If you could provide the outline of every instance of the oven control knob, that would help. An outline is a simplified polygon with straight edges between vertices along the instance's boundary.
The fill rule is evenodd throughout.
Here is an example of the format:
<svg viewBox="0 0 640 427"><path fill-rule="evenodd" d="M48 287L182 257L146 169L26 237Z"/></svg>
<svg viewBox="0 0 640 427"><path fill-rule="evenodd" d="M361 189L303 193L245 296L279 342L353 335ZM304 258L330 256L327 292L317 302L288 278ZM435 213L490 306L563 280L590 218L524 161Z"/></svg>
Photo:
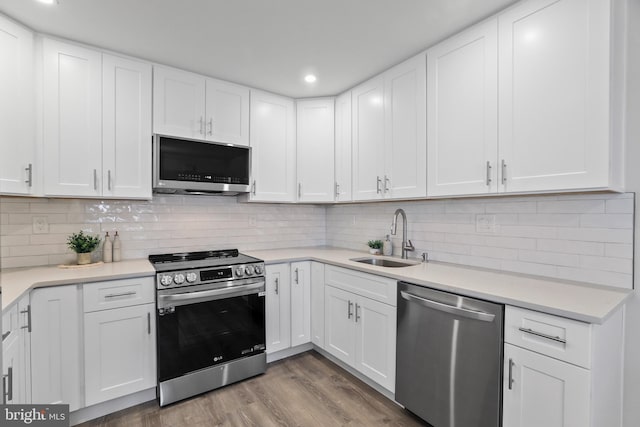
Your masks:
<svg viewBox="0 0 640 427"><path fill-rule="evenodd" d="M164 275L160 277L160 281L161 285L166 286L168 286L172 284L173 282L173 278L169 275Z"/></svg>
<svg viewBox="0 0 640 427"><path fill-rule="evenodd" d="M255 270L255 274L259 275L263 273L263 267L260 265L256 265L254 269Z"/></svg>
<svg viewBox="0 0 640 427"><path fill-rule="evenodd" d="M236 276L241 277L243 276L245 271L243 266L238 266L235 271Z"/></svg>
<svg viewBox="0 0 640 427"><path fill-rule="evenodd" d="M187 282L192 283L196 281L197 279L197 274L194 272L189 272L191 273L187 273L186 278Z"/></svg>
<svg viewBox="0 0 640 427"><path fill-rule="evenodd" d="M179 274L175 274L173 279L176 284L180 284L184 283L185 279L185 278L184 274L178 273Z"/></svg>
<svg viewBox="0 0 640 427"><path fill-rule="evenodd" d="M250 265L249 265L245 267L245 272L247 276L253 275L254 271L254 267Z"/></svg>

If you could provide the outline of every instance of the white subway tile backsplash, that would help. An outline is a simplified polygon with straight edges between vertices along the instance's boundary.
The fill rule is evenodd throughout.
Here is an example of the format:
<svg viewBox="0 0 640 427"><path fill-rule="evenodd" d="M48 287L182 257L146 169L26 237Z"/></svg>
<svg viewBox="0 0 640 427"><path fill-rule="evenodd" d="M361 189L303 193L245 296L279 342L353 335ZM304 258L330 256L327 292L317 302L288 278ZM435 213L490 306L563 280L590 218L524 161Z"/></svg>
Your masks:
<svg viewBox="0 0 640 427"><path fill-rule="evenodd" d="M605 243L605 250L604 255L611 257L620 258L633 259L634 250L632 244L625 244Z"/></svg>
<svg viewBox="0 0 640 427"><path fill-rule="evenodd" d="M607 200L605 208L606 213L613 213L611 214L620 213L625 213L632 214L634 211L634 199L630 198L626 199L615 199Z"/></svg>
<svg viewBox="0 0 640 427"><path fill-rule="evenodd" d="M605 200L597 199L592 200L589 199L585 200L569 200L541 201L537 203L537 213L571 213L575 214L588 213L605 213Z"/></svg>
<svg viewBox="0 0 640 427"><path fill-rule="evenodd" d="M583 227L606 228L618 228L633 229L633 214L588 214L580 215L580 226Z"/></svg>

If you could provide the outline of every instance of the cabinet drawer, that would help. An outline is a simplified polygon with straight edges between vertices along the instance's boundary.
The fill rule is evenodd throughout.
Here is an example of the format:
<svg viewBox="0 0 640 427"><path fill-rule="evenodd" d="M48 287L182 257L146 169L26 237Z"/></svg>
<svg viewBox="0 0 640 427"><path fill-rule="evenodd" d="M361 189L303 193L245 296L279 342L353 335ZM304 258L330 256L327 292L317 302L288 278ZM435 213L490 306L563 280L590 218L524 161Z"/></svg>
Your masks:
<svg viewBox="0 0 640 427"><path fill-rule="evenodd" d="M2 341L3 343L7 342L8 343L12 338L17 336L17 332L19 327L18 323L19 317L18 308L18 304L14 304L9 310L5 310L2 314Z"/></svg>
<svg viewBox="0 0 640 427"><path fill-rule="evenodd" d="M325 276L326 284L335 287L391 305L396 307L396 295L397 283L395 280L353 270L326 265Z"/></svg>
<svg viewBox="0 0 640 427"><path fill-rule="evenodd" d="M505 342L589 369L591 364L591 325L586 323L542 313L514 307L507 306L505 310Z"/></svg>
<svg viewBox="0 0 640 427"><path fill-rule="evenodd" d="M87 284L83 286L84 312L89 312L101 310L151 303L155 301L154 277L137 278L99 282Z"/></svg>

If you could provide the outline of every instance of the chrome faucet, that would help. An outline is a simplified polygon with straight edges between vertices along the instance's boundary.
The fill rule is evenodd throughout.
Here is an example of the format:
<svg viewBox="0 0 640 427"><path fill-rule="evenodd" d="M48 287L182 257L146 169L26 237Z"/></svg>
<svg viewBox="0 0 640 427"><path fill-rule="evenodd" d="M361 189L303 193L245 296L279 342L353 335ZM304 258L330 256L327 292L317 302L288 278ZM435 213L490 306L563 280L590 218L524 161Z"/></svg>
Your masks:
<svg viewBox="0 0 640 427"><path fill-rule="evenodd" d="M406 215L403 209L397 209L394 214L393 221L391 227L391 234L396 236L397 230L397 218L399 214L402 216L403 222L402 252L402 259L408 259L407 252L410 251L414 251L415 249L411 241L407 239L407 220Z"/></svg>

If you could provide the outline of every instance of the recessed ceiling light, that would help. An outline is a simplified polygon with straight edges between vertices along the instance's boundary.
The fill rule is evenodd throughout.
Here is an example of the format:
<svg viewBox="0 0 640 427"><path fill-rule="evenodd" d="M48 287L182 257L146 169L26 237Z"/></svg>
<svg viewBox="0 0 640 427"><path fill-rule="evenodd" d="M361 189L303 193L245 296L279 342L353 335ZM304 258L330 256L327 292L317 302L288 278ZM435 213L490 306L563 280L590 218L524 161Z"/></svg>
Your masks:
<svg viewBox="0 0 640 427"><path fill-rule="evenodd" d="M317 79L315 75L311 74L309 74L305 76L304 79L307 83L312 83L316 82Z"/></svg>
<svg viewBox="0 0 640 427"><path fill-rule="evenodd" d="M40 2L44 4L51 5L56 4L59 2L56 0L37 0Z"/></svg>

